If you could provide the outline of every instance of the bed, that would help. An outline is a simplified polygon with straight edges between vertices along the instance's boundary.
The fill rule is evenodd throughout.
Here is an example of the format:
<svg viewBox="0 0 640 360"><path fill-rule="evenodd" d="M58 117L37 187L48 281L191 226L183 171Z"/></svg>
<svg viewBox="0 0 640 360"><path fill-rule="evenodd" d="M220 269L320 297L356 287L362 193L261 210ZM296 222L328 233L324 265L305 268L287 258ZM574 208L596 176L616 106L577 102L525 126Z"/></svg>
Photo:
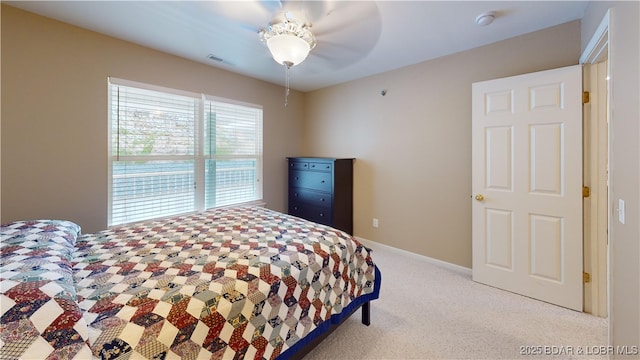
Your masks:
<svg viewBox="0 0 640 360"><path fill-rule="evenodd" d="M71 222L56 220L24 221L3 225L0 232L0 304L2 308L0 331L0 358L24 358L179 359L276 359L300 358L348 316L362 307L363 324L369 324L369 302L379 297L381 276L371 257L371 251L345 232L261 207L238 207L221 209L118 227L92 234L81 234L79 226Z"/></svg>

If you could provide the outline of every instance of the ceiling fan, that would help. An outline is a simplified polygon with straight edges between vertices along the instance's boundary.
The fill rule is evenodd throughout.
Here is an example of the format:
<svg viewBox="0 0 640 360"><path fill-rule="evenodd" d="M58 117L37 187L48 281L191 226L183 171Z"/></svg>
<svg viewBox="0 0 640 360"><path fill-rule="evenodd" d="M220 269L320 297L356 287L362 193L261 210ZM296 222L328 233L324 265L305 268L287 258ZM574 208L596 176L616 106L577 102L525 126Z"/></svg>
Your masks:
<svg viewBox="0 0 640 360"><path fill-rule="evenodd" d="M251 1L220 2L220 8L225 16L233 20L244 29L253 32L258 40L260 31L277 23L294 22L308 29L316 37L317 45L310 54L311 57L325 58L328 62L321 65L326 69L336 69L352 64L368 53L376 43L381 33L381 19L378 7L374 1Z"/></svg>
<svg viewBox="0 0 640 360"><path fill-rule="evenodd" d="M304 71L317 74L346 67L358 61L371 51L377 42L381 32L381 17L376 3L371 1L244 1L242 2L222 2L220 6L224 16L231 19L246 31L253 32L257 43L264 42L266 53L271 52L272 58L286 68L286 97L289 92L289 69L305 61Z"/></svg>

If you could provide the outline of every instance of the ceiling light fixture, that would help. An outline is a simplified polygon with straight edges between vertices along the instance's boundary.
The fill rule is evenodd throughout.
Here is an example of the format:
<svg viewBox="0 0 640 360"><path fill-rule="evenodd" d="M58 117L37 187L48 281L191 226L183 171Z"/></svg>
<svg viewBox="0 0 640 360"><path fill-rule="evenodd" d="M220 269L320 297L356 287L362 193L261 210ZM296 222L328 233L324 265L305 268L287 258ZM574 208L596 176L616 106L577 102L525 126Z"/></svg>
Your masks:
<svg viewBox="0 0 640 360"><path fill-rule="evenodd" d="M316 41L314 36L306 25L301 25L296 22L288 19L287 21L273 24L264 29L259 32L260 39L265 42L274 60L278 63L285 66L286 81L285 106L288 106L289 84L289 72L290 68L301 63L305 60L309 53L316 45Z"/></svg>
<svg viewBox="0 0 640 360"><path fill-rule="evenodd" d="M477 25L482 26L486 26L492 23L496 17L496 13L494 11L490 11L479 15L476 19L476 21Z"/></svg>

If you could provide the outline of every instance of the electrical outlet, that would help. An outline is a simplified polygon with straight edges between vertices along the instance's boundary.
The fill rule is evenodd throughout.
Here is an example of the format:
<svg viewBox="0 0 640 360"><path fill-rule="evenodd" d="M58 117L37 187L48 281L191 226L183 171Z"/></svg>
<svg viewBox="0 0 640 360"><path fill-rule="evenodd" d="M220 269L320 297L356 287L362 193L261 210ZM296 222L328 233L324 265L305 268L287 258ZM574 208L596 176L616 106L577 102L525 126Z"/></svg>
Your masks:
<svg viewBox="0 0 640 360"><path fill-rule="evenodd" d="M378 228L379 226L379 220L377 218L373 218L373 222L372 224L374 228Z"/></svg>

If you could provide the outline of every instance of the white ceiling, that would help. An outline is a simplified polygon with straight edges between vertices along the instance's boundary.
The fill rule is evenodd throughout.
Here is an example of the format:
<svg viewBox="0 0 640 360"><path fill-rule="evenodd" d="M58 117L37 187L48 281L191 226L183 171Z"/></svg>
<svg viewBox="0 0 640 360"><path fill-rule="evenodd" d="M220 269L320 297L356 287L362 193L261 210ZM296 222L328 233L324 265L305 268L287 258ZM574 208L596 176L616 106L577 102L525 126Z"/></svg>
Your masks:
<svg viewBox="0 0 640 360"><path fill-rule="evenodd" d="M387 71L495 42L581 18L584 14L589 1L254 1L4 1L9 5L108 35L230 71L282 85L284 81L284 68L272 60L266 47L258 38L258 31L287 11L311 24L311 29L317 39L317 45L305 62L291 69L291 87L301 91L309 91ZM485 11L495 11L497 16L492 25L482 27L475 23L476 17ZM210 60L208 55L212 55L224 61Z"/></svg>

